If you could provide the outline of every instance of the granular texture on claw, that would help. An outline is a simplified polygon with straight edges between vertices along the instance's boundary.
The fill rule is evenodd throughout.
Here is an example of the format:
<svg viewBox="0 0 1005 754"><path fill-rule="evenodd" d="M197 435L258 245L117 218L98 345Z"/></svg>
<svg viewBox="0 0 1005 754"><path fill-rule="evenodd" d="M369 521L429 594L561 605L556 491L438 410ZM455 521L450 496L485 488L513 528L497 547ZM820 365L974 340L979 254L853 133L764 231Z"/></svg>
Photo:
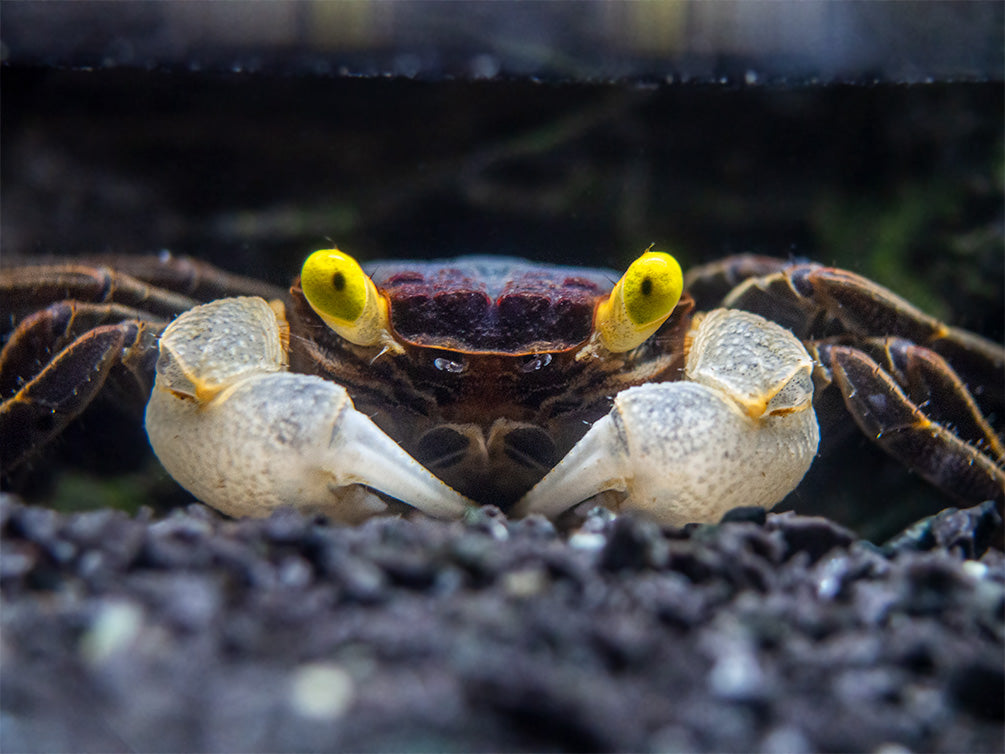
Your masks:
<svg viewBox="0 0 1005 754"><path fill-rule="evenodd" d="M993 508L948 513L880 550L827 521L786 514L730 515L722 525L664 529L628 518L595 518L570 537L538 517L513 522L487 508L458 523L383 518L349 529L284 510L265 520L230 521L196 505L161 520L106 511L65 516L6 498L0 503L3 673L0 681L3 751L169 750L174 751L462 750L595 751L872 751L889 745L917 751L1000 751L1003 733L1003 620L1005 565L1000 550L984 551Z"/></svg>

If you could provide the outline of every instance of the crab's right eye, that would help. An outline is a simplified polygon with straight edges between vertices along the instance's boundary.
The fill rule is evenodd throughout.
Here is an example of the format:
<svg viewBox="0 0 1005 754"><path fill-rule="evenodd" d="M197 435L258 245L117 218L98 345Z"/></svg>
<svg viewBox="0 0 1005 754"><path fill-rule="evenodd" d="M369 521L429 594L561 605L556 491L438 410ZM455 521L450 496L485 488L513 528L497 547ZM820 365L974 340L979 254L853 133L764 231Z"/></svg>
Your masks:
<svg viewBox="0 0 1005 754"><path fill-rule="evenodd" d="M682 295L683 281L681 269L677 261L670 254L648 250L633 262L607 298L600 302L596 311L594 324L605 346L612 352L624 352L635 348L655 333L672 312Z"/></svg>
<svg viewBox="0 0 1005 754"><path fill-rule="evenodd" d="M323 321L342 337L357 345L372 346L385 342L390 338L387 303L355 259L337 249L317 250L306 259L301 272L301 285L307 301Z"/></svg>

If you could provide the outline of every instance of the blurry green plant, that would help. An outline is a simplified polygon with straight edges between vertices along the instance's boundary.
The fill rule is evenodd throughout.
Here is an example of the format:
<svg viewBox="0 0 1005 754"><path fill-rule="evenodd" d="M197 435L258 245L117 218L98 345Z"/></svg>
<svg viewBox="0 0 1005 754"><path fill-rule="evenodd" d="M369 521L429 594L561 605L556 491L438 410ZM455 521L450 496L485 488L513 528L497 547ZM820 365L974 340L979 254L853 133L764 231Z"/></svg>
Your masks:
<svg viewBox="0 0 1005 754"><path fill-rule="evenodd" d="M186 498L191 499L167 475L155 460L151 460L138 470L113 475L94 473L75 468L61 469L55 478L53 488L45 495L45 506L64 512L77 512L113 508L134 514L143 506L149 506L157 510L168 510L175 505L184 504Z"/></svg>
<svg viewBox="0 0 1005 754"><path fill-rule="evenodd" d="M934 316L985 332L999 319L1003 303L1002 179L1005 174L999 160L990 171L967 182L937 178L899 186L891 196L830 194L814 209L810 222L818 241L817 259L853 270L885 285ZM1000 337L1000 325L988 335ZM997 203L998 211L986 210Z"/></svg>

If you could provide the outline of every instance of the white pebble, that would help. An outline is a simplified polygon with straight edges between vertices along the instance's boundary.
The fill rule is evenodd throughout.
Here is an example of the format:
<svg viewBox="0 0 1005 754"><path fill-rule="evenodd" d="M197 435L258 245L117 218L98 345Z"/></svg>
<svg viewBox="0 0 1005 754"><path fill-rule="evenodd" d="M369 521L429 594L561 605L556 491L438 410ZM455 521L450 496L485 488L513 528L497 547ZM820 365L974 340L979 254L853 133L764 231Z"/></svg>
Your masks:
<svg viewBox="0 0 1005 754"><path fill-rule="evenodd" d="M303 717L322 720L328 720L338 718L345 714L354 699L355 693L354 684L350 674L337 664L329 662L317 662L303 665L293 672L290 681L290 698L293 709Z"/></svg>
<svg viewBox="0 0 1005 754"><path fill-rule="evenodd" d="M80 651L86 662L93 665L100 664L131 643L135 639L143 625L143 611L137 606L127 602L108 602L101 607L90 628L81 638Z"/></svg>

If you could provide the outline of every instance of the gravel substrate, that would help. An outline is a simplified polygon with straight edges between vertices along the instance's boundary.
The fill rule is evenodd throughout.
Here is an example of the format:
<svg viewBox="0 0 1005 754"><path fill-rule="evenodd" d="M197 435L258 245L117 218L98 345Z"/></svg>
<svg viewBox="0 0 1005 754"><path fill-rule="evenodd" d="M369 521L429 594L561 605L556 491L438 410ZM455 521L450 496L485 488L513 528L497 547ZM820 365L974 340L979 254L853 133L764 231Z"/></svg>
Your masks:
<svg viewBox="0 0 1005 754"><path fill-rule="evenodd" d="M459 523L384 518L350 529L285 510L263 521L230 521L197 504L161 520L109 511L64 515L6 498L0 503L2 610L2 751L284 751L289 750L502 751L1001 751L1003 746L1003 623L1005 567L1001 550L985 548L1001 520L991 506L946 514L881 550L824 519L738 512L719 525L663 530L640 521L596 516L570 538L539 517L512 522L490 508Z"/></svg>

